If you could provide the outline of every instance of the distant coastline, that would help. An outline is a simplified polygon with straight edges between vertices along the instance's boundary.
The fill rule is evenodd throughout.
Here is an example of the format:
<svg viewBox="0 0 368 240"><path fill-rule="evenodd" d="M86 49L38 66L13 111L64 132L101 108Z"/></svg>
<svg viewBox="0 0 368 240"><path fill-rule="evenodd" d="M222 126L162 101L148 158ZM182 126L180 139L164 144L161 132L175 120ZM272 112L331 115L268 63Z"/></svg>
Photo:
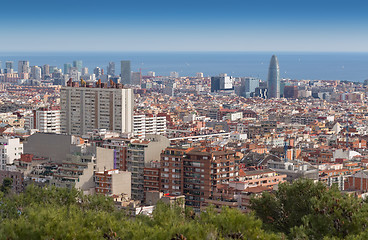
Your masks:
<svg viewBox="0 0 368 240"><path fill-rule="evenodd" d="M91 73L96 66L105 69L109 61L116 61L116 72L120 74L120 60L131 60L132 66L132 71L141 71L144 75L149 71L155 71L157 75L168 75L172 71L179 72L180 76L195 76L196 72L203 72L205 76L213 76L222 73L226 73L235 77L250 76L266 80L268 64L272 54L276 54L279 60L280 68L280 74L282 78L298 79L323 80L341 80L358 82L362 82L368 78L368 52L281 52L194 52L166 52L144 51L127 51L125 52L0 52L0 60L4 69L5 61L13 61L16 70L18 60L26 60L30 61L30 65L42 65L47 64L63 69L63 64L72 62L74 60L82 60L85 67L88 67Z"/></svg>

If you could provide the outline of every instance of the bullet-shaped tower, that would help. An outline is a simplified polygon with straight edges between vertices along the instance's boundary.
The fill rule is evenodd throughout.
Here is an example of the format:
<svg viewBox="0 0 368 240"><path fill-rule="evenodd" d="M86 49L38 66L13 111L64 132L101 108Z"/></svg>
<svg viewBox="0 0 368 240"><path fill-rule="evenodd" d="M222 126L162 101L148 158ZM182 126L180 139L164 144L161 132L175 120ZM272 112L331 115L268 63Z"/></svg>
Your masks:
<svg viewBox="0 0 368 240"><path fill-rule="evenodd" d="M268 74L268 98L280 98L280 80L279 67L278 60L276 56L277 55L273 55L270 62Z"/></svg>

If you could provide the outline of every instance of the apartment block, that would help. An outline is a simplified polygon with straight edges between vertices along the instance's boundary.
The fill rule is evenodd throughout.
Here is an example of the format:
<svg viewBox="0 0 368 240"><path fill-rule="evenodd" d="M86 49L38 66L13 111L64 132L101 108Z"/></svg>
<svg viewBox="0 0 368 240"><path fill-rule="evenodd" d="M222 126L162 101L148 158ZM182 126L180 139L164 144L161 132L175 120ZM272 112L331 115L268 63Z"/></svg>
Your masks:
<svg viewBox="0 0 368 240"><path fill-rule="evenodd" d="M37 110L33 110L32 114L31 115L26 117L25 120L25 128L30 129L37 129L41 132L48 133L53 133L60 134L61 132L60 127L61 129L60 114L60 109L58 108L52 108L48 109L46 108L42 108Z"/></svg>
<svg viewBox="0 0 368 240"><path fill-rule="evenodd" d="M176 146L166 148L162 153L161 156L161 175L160 189L164 194L179 195L183 195L184 183L184 173L183 162L187 155L186 155L192 148L177 146Z"/></svg>
<svg viewBox="0 0 368 240"><path fill-rule="evenodd" d="M160 162L151 162L147 164L146 165L144 169L144 186L145 200L147 200L146 195L147 197L147 192L153 192L151 191L158 192L160 191L161 175Z"/></svg>
<svg viewBox="0 0 368 240"><path fill-rule="evenodd" d="M140 140L136 139L131 141L128 147L127 160L127 170L132 173L132 199L137 200L144 201L144 169L146 164L153 161L159 161L161 153L165 148L169 146L170 142L168 138L158 135L147 135L145 140Z"/></svg>
<svg viewBox="0 0 368 240"><path fill-rule="evenodd" d="M103 171L106 169L112 169L113 165L113 157L114 155L113 150L97 147L84 149L80 152L76 151L67 155L65 160L64 160L56 173L54 173L54 178L50 182L50 184L59 187L65 187L70 188L74 187L81 190L87 194L94 193L95 190L94 173Z"/></svg>
<svg viewBox="0 0 368 240"><path fill-rule="evenodd" d="M105 129L122 133L127 132L133 132L133 116L134 94L132 89L123 89L121 84L114 84L107 89L107 83L99 83L94 87L82 81L82 87L79 87L79 83L69 81L67 86L61 88L61 129L62 133L70 134L81 135L91 132L95 129Z"/></svg>
<svg viewBox="0 0 368 240"><path fill-rule="evenodd" d="M102 146L105 148L112 149L114 150L114 169L117 169L121 171L126 171L127 169L126 158L127 160L127 153L128 145L130 141L128 139L120 138L113 138L105 140Z"/></svg>
<svg viewBox="0 0 368 240"><path fill-rule="evenodd" d="M184 184L183 193L186 197L186 205L191 206L196 209L199 209L204 200L210 197L216 189L217 185L227 183L236 180L238 177L238 165L240 161L239 157L235 156L235 152L231 150L210 148L200 147L202 148L196 148L188 152L187 153L183 160L184 172Z"/></svg>
<svg viewBox="0 0 368 240"><path fill-rule="evenodd" d="M166 116L162 116L149 114L145 115L146 114L142 114L140 115L134 115L133 122L133 124L134 136L140 138L145 138L146 134L154 134L163 135L167 132L167 127Z"/></svg>
<svg viewBox="0 0 368 240"><path fill-rule="evenodd" d="M95 188L95 192L99 194L103 194L109 196L115 195L120 196L123 194L130 198L131 196L131 173L129 172L124 171L120 171L117 169L113 169L111 170L107 170L95 173L95 182L96 186Z"/></svg>
<svg viewBox="0 0 368 240"><path fill-rule="evenodd" d="M21 143L19 138L11 138L4 137L0 138L0 170L6 170L6 166L10 164L13 164L15 159L20 159L23 152L23 144Z"/></svg>

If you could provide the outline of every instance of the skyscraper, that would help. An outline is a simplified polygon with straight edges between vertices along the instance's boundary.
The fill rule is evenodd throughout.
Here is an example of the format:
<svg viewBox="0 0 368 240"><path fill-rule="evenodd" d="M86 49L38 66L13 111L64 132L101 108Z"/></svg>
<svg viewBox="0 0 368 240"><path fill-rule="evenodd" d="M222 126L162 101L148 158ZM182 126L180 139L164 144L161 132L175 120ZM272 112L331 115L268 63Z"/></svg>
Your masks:
<svg viewBox="0 0 368 240"><path fill-rule="evenodd" d="M98 67L97 67L93 70L93 74L94 73L96 78L100 76L101 74L101 69Z"/></svg>
<svg viewBox="0 0 368 240"><path fill-rule="evenodd" d="M255 93L255 89L259 87L259 84L260 80L256 78L250 77L244 77L246 78L241 78L241 91L240 95L247 98L251 97L251 95Z"/></svg>
<svg viewBox="0 0 368 240"><path fill-rule="evenodd" d="M268 97L271 98L280 98L280 79L279 66L278 61L276 55L273 55L270 62L268 76Z"/></svg>
<svg viewBox="0 0 368 240"><path fill-rule="evenodd" d="M142 81L142 76L141 72L133 72L131 75L131 81L132 85L140 85Z"/></svg>
<svg viewBox="0 0 368 240"><path fill-rule="evenodd" d="M37 66L32 66L31 69L31 73L32 79L39 80L41 80L42 76L42 72L41 67Z"/></svg>
<svg viewBox="0 0 368 240"><path fill-rule="evenodd" d="M81 73L83 75L87 75L88 73L88 68L87 67L83 67Z"/></svg>
<svg viewBox="0 0 368 240"><path fill-rule="evenodd" d="M5 73L13 73L13 61L6 61L5 66Z"/></svg>
<svg viewBox="0 0 368 240"><path fill-rule="evenodd" d="M50 74L50 66L48 64L44 64L46 65L43 65L42 70L42 74L44 80L45 76L49 76Z"/></svg>
<svg viewBox="0 0 368 240"><path fill-rule="evenodd" d="M113 76L115 76L115 62L109 62L108 66L107 67L107 74Z"/></svg>
<svg viewBox="0 0 368 240"><path fill-rule="evenodd" d="M131 84L131 65L130 61L124 60L122 61L121 62L121 83L124 84Z"/></svg>
<svg viewBox="0 0 368 240"><path fill-rule="evenodd" d="M77 68L80 73L82 71L82 67L83 63L82 65L82 60L76 60L74 61L73 62L73 67Z"/></svg>
<svg viewBox="0 0 368 240"><path fill-rule="evenodd" d="M28 73L29 71L29 61L18 61L18 74L24 73Z"/></svg>
<svg viewBox="0 0 368 240"><path fill-rule="evenodd" d="M70 70L70 69L72 66L72 64L70 63L65 63L64 66L64 74L69 74Z"/></svg>

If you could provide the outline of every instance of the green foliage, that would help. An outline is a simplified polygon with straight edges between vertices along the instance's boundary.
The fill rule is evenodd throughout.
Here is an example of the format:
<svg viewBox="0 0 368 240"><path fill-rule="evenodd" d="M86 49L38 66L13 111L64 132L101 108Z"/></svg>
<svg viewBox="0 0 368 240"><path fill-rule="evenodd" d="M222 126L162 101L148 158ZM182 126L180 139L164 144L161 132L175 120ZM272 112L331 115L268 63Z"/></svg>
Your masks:
<svg viewBox="0 0 368 240"><path fill-rule="evenodd" d="M315 183L311 180L303 179L298 179L292 184L287 182L280 184L277 193L265 193L259 198L253 198L251 201L251 207L256 213L256 215L262 219L268 229L289 234L291 228L302 225L302 218L306 215L313 213L313 204L314 199L319 199L328 189L321 183ZM330 191L337 191L336 188Z"/></svg>
<svg viewBox="0 0 368 240"><path fill-rule="evenodd" d="M4 178L3 181L2 185L0 187L0 191L5 195L6 195L10 193L12 188L13 180L12 178Z"/></svg>
<svg viewBox="0 0 368 240"><path fill-rule="evenodd" d="M183 209L178 206L170 206L163 203L158 203L152 217L142 216L131 218L125 215L123 211L115 210L113 200L100 195L93 195L85 196L75 189L71 190L51 187L45 188L40 188L33 186L28 186L24 193L17 195L9 195L2 198L0 206L0 239L111 239L195 239L280 239L279 235L267 233L262 229L262 223L253 216L243 214L237 210L224 208L221 214L216 213L211 209L199 216L195 215L191 209Z"/></svg>
<svg viewBox="0 0 368 240"><path fill-rule="evenodd" d="M315 183L311 180L303 179L299 179L291 184L287 183L280 184L278 192L262 194L262 197L252 199L251 206L255 211L256 215L262 219L267 229L278 232L282 232L288 235L290 239L297 239L301 240L314 239L343 239L347 238L356 239L365 239L360 236L368 236L360 232L368 226L368 204L364 201L353 196L347 195L343 195L336 187L328 188L321 183Z"/></svg>
<svg viewBox="0 0 368 240"><path fill-rule="evenodd" d="M329 191L320 199L315 199L313 204L314 208L314 212L308 215L303 218L303 226L304 224L303 232L311 239L321 239L324 237L334 237L343 239L352 234L359 234L363 228L364 230L368 224L368 205L361 200L353 196L348 195L334 194Z"/></svg>

